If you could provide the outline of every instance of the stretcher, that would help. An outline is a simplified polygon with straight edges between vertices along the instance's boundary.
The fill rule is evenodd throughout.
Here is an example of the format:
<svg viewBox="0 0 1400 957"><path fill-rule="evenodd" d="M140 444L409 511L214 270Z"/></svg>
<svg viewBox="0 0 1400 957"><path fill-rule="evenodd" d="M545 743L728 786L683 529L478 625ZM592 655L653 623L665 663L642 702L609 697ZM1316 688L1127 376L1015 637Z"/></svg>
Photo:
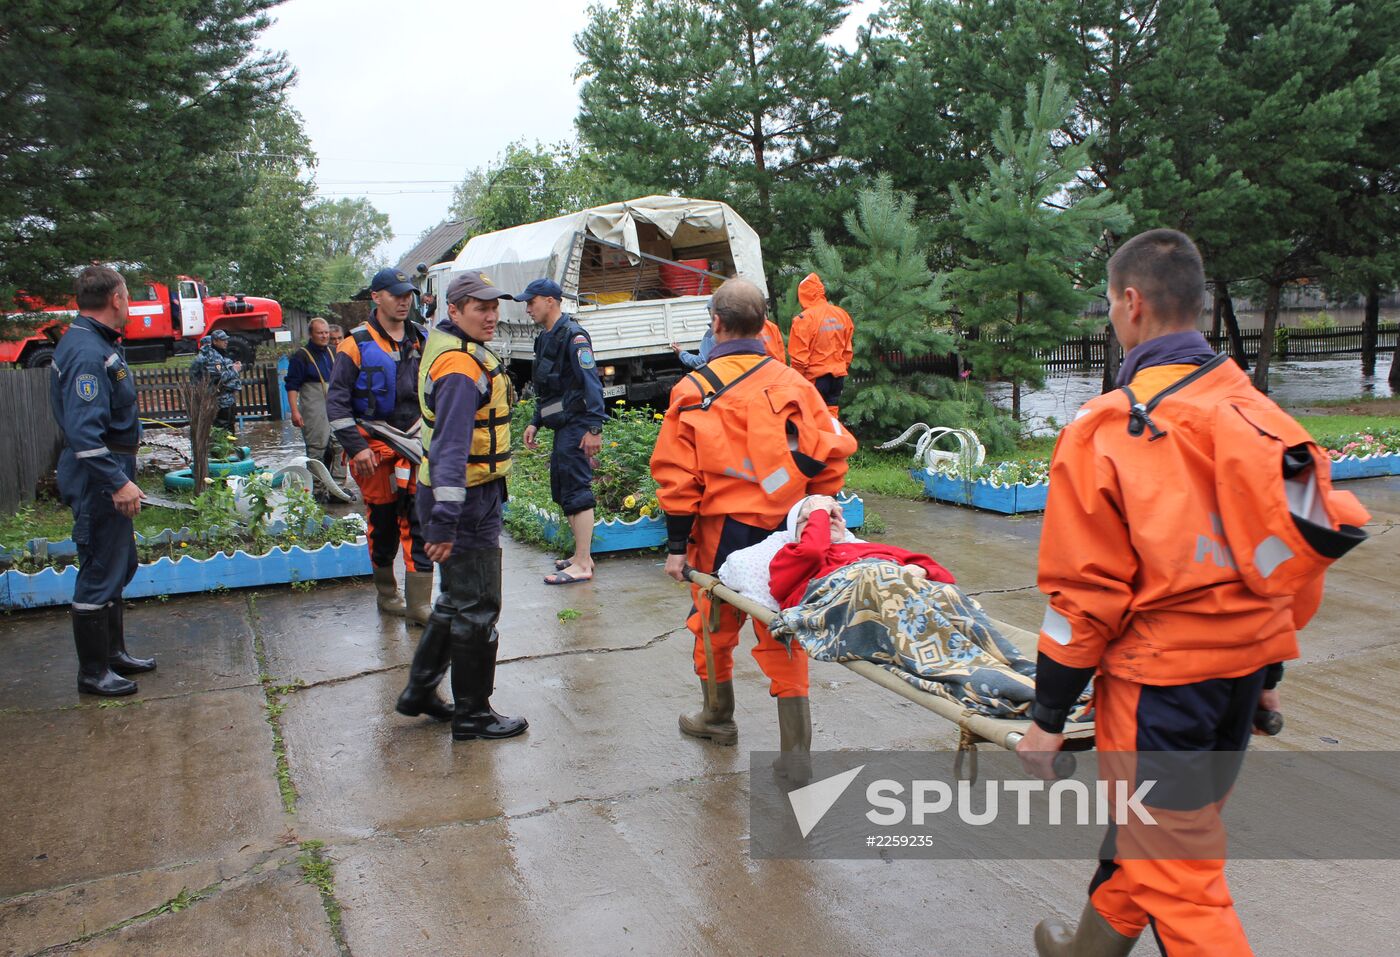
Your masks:
<svg viewBox="0 0 1400 957"><path fill-rule="evenodd" d="M840 663L857 674L956 725L960 731L955 766L959 778L976 781L978 744L987 743L1013 751L1031 725L1030 720L993 718L966 708L953 701L918 689L873 662L859 660ZM714 576L687 568L686 577L710 597L713 620L702 620L702 638L707 666L706 680L713 700L715 682L710 641L711 630L718 625L719 603L727 604L756 620L773 626L777 617L771 610L727 587ZM1094 722L1072 722L1066 725L1064 751L1056 758L1055 771L1060 778L1072 776L1076 765L1072 752L1092 749L1094 742ZM1010 638L1021 630L994 620L995 626Z"/></svg>

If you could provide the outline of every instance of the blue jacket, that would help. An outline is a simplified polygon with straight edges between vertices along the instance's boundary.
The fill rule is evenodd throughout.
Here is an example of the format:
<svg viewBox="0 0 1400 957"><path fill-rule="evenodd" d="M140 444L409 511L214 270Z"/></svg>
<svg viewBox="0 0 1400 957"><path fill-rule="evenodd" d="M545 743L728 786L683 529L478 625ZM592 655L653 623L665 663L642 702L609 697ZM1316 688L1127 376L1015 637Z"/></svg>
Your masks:
<svg viewBox="0 0 1400 957"><path fill-rule="evenodd" d="M372 309L369 322L353 331L340 345L332 371L326 403L330 425L343 449L352 457L368 447L368 442L355 423L356 418L380 420L397 429L408 430L420 417L417 379L420 359L426 335L422 327L411 321L407 322L402 340L395 343L378 322L376 311ZM380 342L388 344L391 351L382 348ZM369 406L371 398L375 404L372 412Z"/></svg>
<svg viewBox="0 0 1400 957"><path fill-rule="evenodd" d="M679 355L679 359L687 369L698 369L709 361L715 342L713 328L707 328L699 346L699 353L694 353L682 351Z"/></svg>
<svg viewBox="0 0 1400 957"><path fill-rule="evenodd" d="M88 470L104 492L111 493L126 485L128 478L113 453L133 456L142 436L135 385L124 356L119 333L82 314L74 320L56 348L51 369L50 399L52 412L62 432L66 444L80 464Z"/></svg>
<svg viewBox="0 0 1400 957"><path fill-rule="evenodd" d="M604 403L601 381L588 334L571 315L563 314L550 331L539 333L534 344L535 358L533 380L537 401L531 424L556 429L572 423L581 423L588 427L601 427L608 417Z"/></svg>
<svg viewBox="0 0 1400 957"><path fill-rule="evenodd" d="M305 382L329 384L334 362L334 353L326 346L318 346L309 342L300 349L290 355L284 382L287 392L299 391Z"/></svg>
<svg viewBox="0 0 1400 957"><path fill-rule="evenodd" d="M237 402L237 392L241 389L242 384L239 372L234 369L234 360L225 353L213 346L212 342L201 347L190 368L190 376L196 381L208 378L212 379L217 383L219 390L219 408L228 408Z"/></svg>

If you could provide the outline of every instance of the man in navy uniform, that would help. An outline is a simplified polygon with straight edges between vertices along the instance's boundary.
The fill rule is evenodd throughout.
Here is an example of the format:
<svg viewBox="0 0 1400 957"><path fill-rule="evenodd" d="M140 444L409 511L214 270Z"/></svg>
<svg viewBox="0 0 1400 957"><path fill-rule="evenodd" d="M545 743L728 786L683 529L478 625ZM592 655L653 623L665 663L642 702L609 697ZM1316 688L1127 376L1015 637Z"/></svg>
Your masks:
<svg viewBox="0 0 1400 957"><path fill-rule="evenodd" d="M607 418L601 382L589 337L573 316L561 313L562 288L550 279L537 279L514 299L525 302L528 314L544 330L536 337L533 378L537 407L522 440L532 450L538 447L536 436L541 425L555 430L550 467L552 499L559 505L570 524L576 548L571 558L556 562L557 572L544 578L545 584L560 585L591 580L595 569L590 549L596 501L592 490L593 460L602 445L602 427Z"/></svg>
<svg viewBox="0 0 1400 957"><path fill-rule="evenodd" d="M219 410L214 424L235 435L237 431L236 406L238 393L242 387L241 373L242 364L228 355L229 341L228 333L220 329L201 339L199 352L191 364L190 371L191 377L196 380L209 379L217 385Z"/></svg>
<svg viewBox="0 0 1400 957"><path fill-rule="evenodd" d="M78 274L76 296L79 314L57 346L51 369L50 406L65 439L56 472L61 498L72 510L79 565L72 604L72 622L79 663L78 692L112 697L136 693L138 684L122 676L155 669L156 660L130 657L124 644L122 591L134 575L138 563L132 520L141 507L142 492L133 480L141 431L134 383L119 342L129 314L129 295L123 278L114 269L89 265Z"/></svg>

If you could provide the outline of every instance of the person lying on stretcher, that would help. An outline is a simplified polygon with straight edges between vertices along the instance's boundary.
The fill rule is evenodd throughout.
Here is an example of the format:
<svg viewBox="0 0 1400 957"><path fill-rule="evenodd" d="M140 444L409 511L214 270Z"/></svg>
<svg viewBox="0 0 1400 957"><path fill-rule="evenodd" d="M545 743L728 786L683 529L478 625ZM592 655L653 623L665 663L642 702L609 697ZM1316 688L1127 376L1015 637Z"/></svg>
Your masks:
<svg viewBox="0 0 1400 957"><path fill-rule="evenodd" d="M891 545L859 541L849 534L841 507L833 497L813 495L799 503L793 525L794 541L784 545L769 563L769 590L783 610L801 604L811 582L841 568L861 560L872 559L898 564L915 577L924 577L931 581L953 584L956 580L950 572L931 557Z"/></svg>
<svg viewBox="0 0 1400 957"><path fill-rule="evenodd" d="M1035 666L990 620L979 604L955 585L952 573L929 556L883 543L867 543L849 534L836 502L821 495L801 500L789 514L787 527L760 544L732 553L718 572L722 583L774 611L773 637L802 649L813 659L828 661L866 660L877 664L921 690L958 702L970 710L1001 718L1024 718L1034 698ZM1070 716L1073 721L1086 720L1090 708L1087 691Z"/></svg>

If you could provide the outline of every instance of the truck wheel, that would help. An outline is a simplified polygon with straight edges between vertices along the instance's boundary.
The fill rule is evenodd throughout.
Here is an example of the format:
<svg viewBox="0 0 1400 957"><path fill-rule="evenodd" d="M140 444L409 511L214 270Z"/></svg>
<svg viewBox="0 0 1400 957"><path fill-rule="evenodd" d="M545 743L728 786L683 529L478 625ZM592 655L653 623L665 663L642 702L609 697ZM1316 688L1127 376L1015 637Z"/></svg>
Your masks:
<svg viewBox="0 0 1400 957"><path fill-rule="evenodd" d="M25 368L40 368L52 366L55 348L51 346L41 346L31 350L24 356L22 363Z"/></svg>
<svg viewBox="0 0 1400 957"><path fill-rule="evenodd" d="M242 363L245 369L251 367L255 360L257 343L249 337L240 335L231 335L229 343L229 355Z"/></svg>

